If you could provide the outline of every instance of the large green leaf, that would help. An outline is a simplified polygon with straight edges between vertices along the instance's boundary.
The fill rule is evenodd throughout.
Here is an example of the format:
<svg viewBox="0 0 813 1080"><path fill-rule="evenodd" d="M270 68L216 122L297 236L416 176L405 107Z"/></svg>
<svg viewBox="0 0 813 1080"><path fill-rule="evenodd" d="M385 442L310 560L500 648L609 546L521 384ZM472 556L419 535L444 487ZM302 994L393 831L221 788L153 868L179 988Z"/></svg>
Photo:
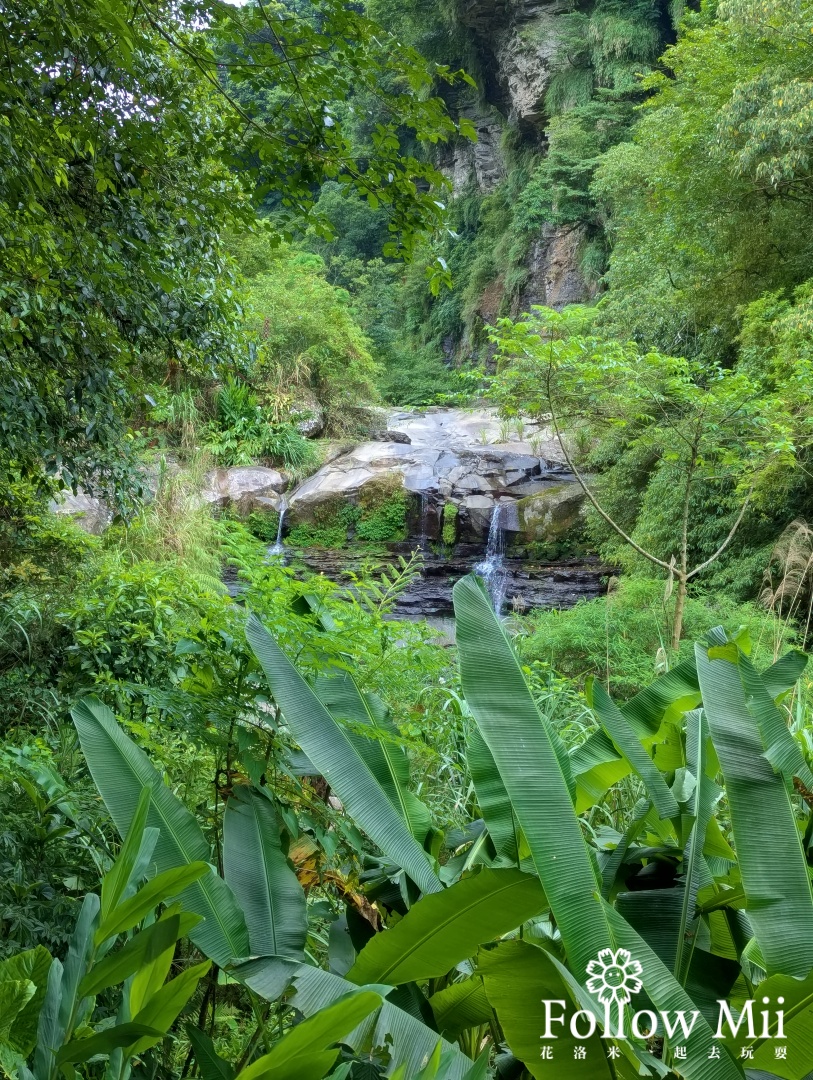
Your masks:
<svg viewBox="0 0 813 1080"><path fill-rule="evenodd" d="M383 998L375 992L363 990L348 994L323 1008L294 1027L265 1055L238 1074L238 1080L259 1080L263 1077L273 1080L303 1080L306 1070L301 1067L306 1056L323 1054L342 1040L383 1004ZM324 1073L313 1073L318 1077ZM332 1059L338 1056L334 1051Z"/></svg>
<svg viewBox="0 0 813 1080"><path fill-rule="evenodd" d="M101 887L101 919L103 923L112 910L119 904L129 884L138 859L147 822L151 795L151 787L143 787L138 802L117 858L110 870L104 876Z"/></svg>
<svg viewBox="0 0 813 1080"><path fill-rule="evenodd" d="M686 712L697 707L700 702L700 692L694 659L686 659L656 679L621 707L621 711L641 739L646 740L656 736L665 720L671 718L676 720Z"/></svg>
<svg viewBox="0 0 813 1080"><path fill-rule="evenodd" d="M625 716L597 681L593 681L589 688L589 695L594 712L616 748L631 764L634 770L643 781L648 793L661 819L675 817L679 811L677 801Z"/></svg>
<svg viewBox="0 0 813 1080"><path fill-rule="evenodd" d="M234 969L234 974L266 1000L275 1001L293 980L295 992L289 1002L308 1018L358 987L344 979L321 969L280 958L271 957L247 961ZM376 1047L387 1047L390 1056L389 1069L394 1071L403 1064L409 1077L423 1066L438 1045L438 1033L404 1010L385 1000L378 1013L366 1020L341 1040L358 1054L368 1054ZM451 1054L447 1080L465 1080L473 1064L458 1048L445 1040L441 1040L443 1051ZM385 994L389 987L367 987Z"/></svg>
<svg viewBox="0 0 813 1080"><path fill-rule="evenodd" d="M210 875L212 871L208 862L197 861L167 869L149 881L133 896L113 908L107 919L101 923L96 932L95 939L97 945L109 938L129 930L155 909L159 903L183 894L192 883Z"/></svg>
<svg viewBox="0 0 813 1080"><path fill-rule="evenodd" d="M753 1067L781 1077L785 1080L803 1080L808 1077L813 1063L813 974L801 981L785 976L772 976L758 986L759 1004L754 1007L754 1025L755 1039L749 1039L745 1024L734 1041L738 1049L748 1045L753 1051ZM777 1012L780 1008L783 1014L784 1039L777 1040ZM762 1009L769 1012L768 1037L763 1039ZM786 1047L787 1058L783 1060L776 1058L775 1047Z"/></svg>
<svg viewBox="0 0 813 1080"><path fill-rule="evenodd" d="M477 975L468 977L450 985L432 995L429 1000L434 1014L438 1030L449 1038L456 1037L468 1028L489 1023L494 1016L486 994L482 979Z"/></svg>
<svg viewBox="0 0 813 1080"><path fill-rule="evenodd" d="M52 961L51 955L44 946L39 945L32 949L15 955L0 963L0 994L2 990L2 983L7 980L33 984L35 991L9 1021L7 1025L0 1019L0 1032L5 1031L4 1039L11 1048L25 1057L31 1052L36 1042L38 1018L45 996L49 971ZM0 1008L0 1018L4 1015Z"/></svg>
<svg viewBox="0 0 813 1080"><path fill-rule="evenodd" d="M195 991L200 980L210 970L211 962L207 960L184 970L173 979L166 983L150 997L133 1018L133 1022L167 1033ZM153 1045L155 1040L148 1036L134 1042L131 1054L139 1053Z"/></svg>
<svg viewBox="0 0 813 1080"><path fill-rule="evenodd" d="M794 686L801 676L808 662L808 657L799 650L790 650L772 665L761 673L766 689L774 700L783 696Z"/></svg>
<svg viewBox="0 0 813 1080"><path fill-rule="evenodd" d="M680 1063L680 1073L688 1080L742 1080L742 1072L723 1042L715 1041L713 1030L684 989L654 952L621 915L607 905L606 909L616 946L628 951L641 966L641 980L646 993L658 1011L674 1014L682 1011L689 1019L698 1011L689 1039L680 1038L688 1048L687 1059ZM720 1060L711 1060L709 1056L715 1046L720 1050Z"/></svg>
<svg viewBox="0 0 813 1080"><path fill-rule="evenodd" d="M441 976L477 951L478 946L510 932L546 908L546 898L537 878L513 868L497 869L486 868L453 884L443 892L426 896L412 906L408 913L390 929L372 936L346 977L357 984L382 983L396 985Z"/></svg>
<svg viewBox="0 0 813 1080"><path fill-rule="evenodd" d="M399 743L398 731L387 716L386 706L376 695L362 692L351 675L347 673L334 677L321 676L316 681L315 692L336 721L344 724L347 735L417 840L422 844L431 826L431 817L428 809L410 790L410 769L406 752Z"/></svg>
<svg viewBox="0 0 813 1080"><path fill-rule="evenodd" d="M311 686L306 682L256 617L252 615L247 626L247 637L268 679L275 700L280 707L295 739L337 795L348 813L390 859L403 868L423 891L429 893L439 891L442 885L428 858L348 734L326 709Z"/></svg>
<svg viewBox="0 0 813 1080"><path fill-rule="evenodd" d="M202 1080L234 1080L235 1070L231 1063L219 1056L216 1051L211 1037L192 1023L187 1023L185 1030L195 1054L195 1058Z"/></svg>
<svg viewBox="0 0 813 1080"><path fill-rule="evenodd" d="M543 1000L570 1002L570 995L559 973L545 951L521 940L502 941L496 948L481 951L477 960L477 971L482 977L488 999L497 1016L511 1050L533 1077L545 1080L584 1080L588 1067L590 1080L614 1080L615 1075L603 1049L598 1030L590 1039L574 1038L569 1027L569 1017L564 1024L551 1023L551 1030L556 1037L547 1044L542 1040L546 1018ZM579 1045L586 1046L589 1064L574 1057L574 1050ZM551 1059L541 1059L540 1049L548 1044L553 1054ZM566 1010L556 1006L551 1016L561 1016Z"/></svg>
<svg viewBox="0 0 813 1080"><path fill-rule="evenodd" d="M491 752L518 819L574 970L582 970L610 940L606 917L595 896L598 880L555 748L525 680L518 659L480 583L470 575L455 584L454 599L463 691L469 706Z"/></svg>
<svg viewBox="0 0 813 1080"><path fill-rule="evenodd" d="M135 814L144 787L152 788L148 822L161 830L153 856L160 872L198 861L211 862L211 852L197 821L164 784L145 753L128 738L109 709L95 699L85 699L72 708L72 715L91 774L120 834L126 835ZM220 966L225 966L234 958L249 955L249 943L244 917L228 885L214 873L209 873L185 889L179 897L184 908L202 916L204 921L191 932L190 939Z"/></svg>
<svg viewBox="0 0 813 1080"><path fill-rule="evenodd" d="M813 789L813 775L803 756L801 748L789 730L785 717L777 706L766 684L765 679L756 672L747 657L739 653L738 668L748 707L759 729L767 759L775 769L789 781L797 776L808 789ZM795 670L795 664L790 670Z"/></svg>
<svg viewBox="0 0 813 1080"><path fill-rule="evenodd" d="M517 863L519 847L518 826L511 803L490 750L477 726L472 725L468 735L466 755L468 766L478 803L498 858L511 862Z"/></svg>
<svg viewBox="0 0 813 1080"><path fill-rule="evenodd" d="M164 1032L137 1022L129 1022L108 1028L90 1037L72 1040L61 1049L54 1059L60 1066L68 1063L78 1064L98 1055L109 1055L113 1050L133 1044L137 1040L146 1041L153 1045L166 1036Z"/></svg>
<svg viewBox="0 0 813 1080"><path fill-rule="evenodd" d="M200 920L200 916L191 913L164 915L157 921L134 936L121 948L106 956L92 967L80 986L80 996L96 996L105 988L121 983L170 947L180 938L186 935Z"/></svg>
<svg viewBox="0 0 813 1080"><path fill-rule="evenodd" d="M9 1034L16 1019L36 994L37 988L33 982L27 979L16 979L0 977L0 1044L10 1044Z"/></svg>
<svg viewBox="0 0 813 1080"><path fill-rule="evenodd" d="M88 893L83 900L74 930L70 939L64 964L55 959L49 969L46 990L38 1021L36 1045L33 1064L36 1080L47 1080L54 1075L56 1067L56 1054L66 1041L70 1040L80 1004L79 989L86 972L93 949L94 934L100 910L100 900L96 894Z"/></svg>
<svg viewBox="0 0 813 1080"><path fill-rule="evenodd" d="M228 800L224 817L223 865L226 880L233 890L245 914L252 955L279 955L303 960L308 925L305 894L281 847L279 825L273 804L263 792L244 786L236 786L232 797Z"/></svg>
<svg viewBox="0 0 813 1080"><path fill-rule="evenodd" d="M747 910L769 974L784 974L805 978L813 967L813 894L800 836L786 784L766 760L759 728L750 712L740 676L737 650L733 645L722 648L727 656L710 659L708 650L698 645L696 649L697 666L709 728L725 781L739 866L747 901Z"/></svg>

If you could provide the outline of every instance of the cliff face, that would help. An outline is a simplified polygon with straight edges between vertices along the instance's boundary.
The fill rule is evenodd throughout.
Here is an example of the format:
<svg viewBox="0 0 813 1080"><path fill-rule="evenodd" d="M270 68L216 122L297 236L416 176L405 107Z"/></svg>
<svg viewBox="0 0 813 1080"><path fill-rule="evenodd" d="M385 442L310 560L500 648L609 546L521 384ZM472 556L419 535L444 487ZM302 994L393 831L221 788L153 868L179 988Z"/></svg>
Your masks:
<svg viewBox="0 0 813 1080"><path fill-rule="evenodd" d="M509 166L502 144L504 132L510 126L522 144L544 154L547 120L544 101L562 44L562 16L580 6L571 0L459 0L458 21L468 29L478 56L480 71L480 101L461 109L477 129L478 142L458 144L447 152L441 166L452 181L455 196L474 190L487 196L505 179ZM507 306L514 317L536 304L558 308L589 299L594 293L580 270L580 257L585 238L582 228L547 225L531 240L525 261L526 281ZM501 280L499 276L485 288L477 312L483 323L492 321L501 305Z"/></svg>

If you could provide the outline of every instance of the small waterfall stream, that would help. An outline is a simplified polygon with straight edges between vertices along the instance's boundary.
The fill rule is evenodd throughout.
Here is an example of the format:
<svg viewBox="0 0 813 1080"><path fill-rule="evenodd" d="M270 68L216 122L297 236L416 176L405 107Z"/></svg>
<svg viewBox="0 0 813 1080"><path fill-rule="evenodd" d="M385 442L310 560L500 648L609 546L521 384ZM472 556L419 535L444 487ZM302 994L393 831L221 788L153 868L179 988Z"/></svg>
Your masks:
<svg viewBox="0 0 813 1080"><path fill-rule="evenodd" d="M429 505L429 499L427 491L422 491L420 495L420 531L419 548L422 553L426 554L428 545L427 524L427 517Z"/></svg>
<svg viewBox="0 0 813 1080"><path fill-rule="evenodd" d="M490 522L485 558L473 568L482 578L491 597L495 612L500 616L506 593L507 581L505 562L505 537L501 522L501 504L496 500Z"/></svg>
<svg viewBox="0 0 813 1080"><path fill-rule="evenodd" d="M285 498L281 496L279 504L279 520L276 541L268 550L268 554L272 556L279 556L285 554L285 547L282 539L284 520L288 507Z"/></svg>

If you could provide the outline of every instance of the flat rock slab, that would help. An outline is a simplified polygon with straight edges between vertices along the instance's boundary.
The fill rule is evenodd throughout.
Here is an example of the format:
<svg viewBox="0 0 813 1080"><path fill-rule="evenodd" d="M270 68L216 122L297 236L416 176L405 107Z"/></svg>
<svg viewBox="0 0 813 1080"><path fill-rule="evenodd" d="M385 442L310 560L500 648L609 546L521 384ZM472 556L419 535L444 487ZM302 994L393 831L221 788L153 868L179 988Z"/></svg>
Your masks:
<svg viewBox="0 0 813 1080"><path fill-rule="evenodd" d="M367 483L389 476L397 476L405 488L419 497L453 502L472 513L468 523L475 533L487 532L494 500L525 498L548 486L552 478L570 479L557 442L549 429L529 421L522 424L522 437L500 441L506 433L494 408L470 410L434 408L416 412L397 412L388 416L388 431L400 441L367 441L332 459L293 492L289 499L290 521L309 520L318 506L338 498L353 500ZM519 530L519 518L516 512L505 513L506 529Z"/></svg>

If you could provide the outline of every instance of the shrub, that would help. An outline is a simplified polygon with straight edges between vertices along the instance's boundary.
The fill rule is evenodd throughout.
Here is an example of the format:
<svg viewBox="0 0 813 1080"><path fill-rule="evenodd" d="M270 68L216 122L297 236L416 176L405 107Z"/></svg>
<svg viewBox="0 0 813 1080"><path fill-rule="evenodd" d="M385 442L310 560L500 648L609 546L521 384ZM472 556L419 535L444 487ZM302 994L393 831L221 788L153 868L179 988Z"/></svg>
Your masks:
<svg viewBox="0 0 813 1080"><path fill-rule="evenodd" d="M664 582L633 578L623 580L616 590L599 599L581 602L569 610L551 610L535 612L524 619L525 633L520 639L522 658L527 661L545 661L563 676L579 680L588 674L599 673L605 681L609 680L611 692L623 697L630 696L648 684L660 666L659 650L668 646L672 619L664 602ZM758 664L769 663L773 658L777 623L754 604L740 604L722 595L704 593L688 597L684 617L685 639L681 644L680 657L690 654L692 640L700 639L711 627L723 624L733 628L745 624L753 637L755 659Z"/></svg>

